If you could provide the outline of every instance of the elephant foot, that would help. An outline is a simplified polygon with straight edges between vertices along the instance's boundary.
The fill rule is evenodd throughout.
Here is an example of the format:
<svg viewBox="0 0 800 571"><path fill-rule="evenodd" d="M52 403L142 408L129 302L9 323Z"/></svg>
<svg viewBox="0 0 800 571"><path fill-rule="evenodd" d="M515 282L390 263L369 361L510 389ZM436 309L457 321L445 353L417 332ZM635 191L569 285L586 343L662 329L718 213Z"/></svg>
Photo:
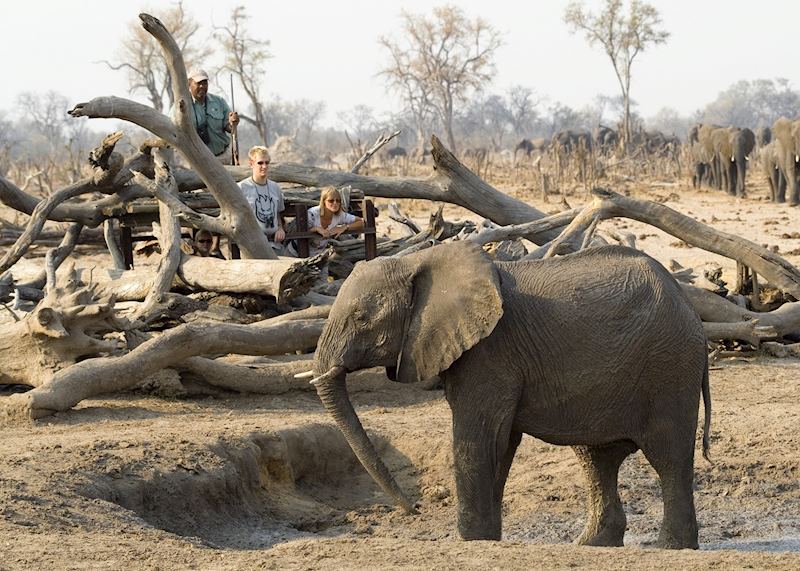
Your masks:
<svg viewBox="0 0 800 571"><path fill-rule="evenodd" d="M579 545L609 547L621 547L625 544L623 542L625 527L613 529L609 526L596 531L585 529L575 542Z"/></svg>
<svg viewBox="0 0 800 571"><path fill-rule="evenodd" d="M696 526L688 526L678 532L662 529L656 542L655 547L666 549L699 549L697 527Z"/></svg>
<svg viewBox="0 0 800 571"><path fill-rule="evenodd" d="M472 529L468 530L464 530L459 525L459 534L462 539L466 541L480 540L497 541L501 541L501 533L492 531L482 530L476 530Z"/></svg>
<svg viewBox="0 0 800 571"><path fill-rule="evenodd" d="M458 519L458 530L460 537L464 540L493 540L497 541L501 540L502 530L502 524L498 522L494 522L488 521L494 518L467 517L460 515Z"/></svg>

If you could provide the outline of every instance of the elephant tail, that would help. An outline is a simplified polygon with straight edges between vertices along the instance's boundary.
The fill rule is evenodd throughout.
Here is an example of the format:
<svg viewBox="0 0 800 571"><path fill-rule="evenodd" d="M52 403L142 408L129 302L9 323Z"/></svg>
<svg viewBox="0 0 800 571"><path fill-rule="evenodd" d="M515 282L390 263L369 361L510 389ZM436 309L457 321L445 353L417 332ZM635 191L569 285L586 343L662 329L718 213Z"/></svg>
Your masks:
<svg viewBox="0 0 800 571"><path fill-rule="evenodd" d="M710 456L710 435L711 413L711 400L709 378L709 371L707 365L704 371L704 375L702 383L702 394L704 405L704 419L702 443L703 452L703 456L710 464L714 464Z"/></svg>

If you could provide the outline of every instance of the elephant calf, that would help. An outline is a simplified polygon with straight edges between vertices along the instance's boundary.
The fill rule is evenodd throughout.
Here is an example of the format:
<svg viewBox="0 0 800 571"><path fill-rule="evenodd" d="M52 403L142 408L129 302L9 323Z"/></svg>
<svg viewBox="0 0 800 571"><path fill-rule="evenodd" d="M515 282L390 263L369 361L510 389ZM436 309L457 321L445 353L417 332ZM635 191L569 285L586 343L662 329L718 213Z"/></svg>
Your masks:
<svg viewBox="0 0 800 571"><path fill-rule="evenodd" d="M616 487L619 467L627 456L640 448L662 482L664 512L658 545L671 548L698 548L698 534L692 488L697 412L701 393L705 403L703 450L707 454L710 407L706 342L701 321L673 278L658 262L638 251L621 247L601 247L558 258L537 261L494 263L477 247L463 242L441 246L399 258L381 258L358 265L340 290L315 354L316 387L322 400L370 475L408 512L415 510L376 453L348 399L345 373L373 366L385 366L391 379L409 383L440 375L453 416L453 449L458 502L458 529L464 539L500 539L503 489L518 445L524 432L553 444L573 446L588 480L588 521L578 543L594 545L622 545L627 522Z"/></svg>

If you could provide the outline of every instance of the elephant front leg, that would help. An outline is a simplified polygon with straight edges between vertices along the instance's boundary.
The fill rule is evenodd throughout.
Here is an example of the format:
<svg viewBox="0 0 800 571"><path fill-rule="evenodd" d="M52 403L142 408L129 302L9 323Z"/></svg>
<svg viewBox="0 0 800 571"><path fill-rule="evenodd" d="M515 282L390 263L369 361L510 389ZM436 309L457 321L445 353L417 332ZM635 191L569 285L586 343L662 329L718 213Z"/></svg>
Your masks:
<svg viewBox="0 0 800 571"><path fill-rule="evenodd" d="M622 546L627 523L618 492L618 474L620 466L626 457L637 449L633 442L620 442L604 446L576 446L572 447L583 468L588 483L587 512L587 523L582 533L576 542L583 545L604 546Z"/></svg>
<svg viewBox="0 0 800 571"><path fill-rule="evenodd" d="M500 540L502 532L502 515L494 495L494 479L495 465L490 460L491 453L486 443L465 442L454 429L454 465L458 502L458 530L461 537L466 540Z"/></svg>
<svg viewBox="0 0 800 571"><path fill-rule="evenodd" d="M502 500L504 487L516 448L521 438L521 433L511 433L512 414L504 414L500 409L493 409L494 415L471 410L461 415L454 407L453 424L453 443L454 469L458 500L458 528L460 536L466 540L500 540L502 532Z"/></svg>

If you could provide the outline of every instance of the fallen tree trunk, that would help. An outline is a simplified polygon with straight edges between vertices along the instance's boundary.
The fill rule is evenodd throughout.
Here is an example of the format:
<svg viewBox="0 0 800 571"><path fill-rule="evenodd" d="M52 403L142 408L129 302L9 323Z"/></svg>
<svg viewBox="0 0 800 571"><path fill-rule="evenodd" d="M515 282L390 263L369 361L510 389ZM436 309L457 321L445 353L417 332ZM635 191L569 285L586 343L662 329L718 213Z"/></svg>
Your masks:
<svg viewBox="0 0 800 571"><path fill-rule="evenodd" d="M756 348L760 347L761 343L767 341L776 339L778 335L776 328L773 326L765 326L760 324L759 320L730 323L722 323L704 322L703 325L707 340L712 341L734 340L745 341Z"/></svg>
<svg viewBox="0 0 800 571"><path fill-rule="evenodd" d="M662 230L694 246L738 261L751 268L761 276L766 278L772 286L800 300L800 271L783 258L767 249L741 237L715 230L662 204L627 197L606 189L596 188L592 191L594 199L572 222L552 244L551 249L557 248L559 244L588 229L595 219L606 219L621 216L649 224Z"/></svg>
<svg viewBox="0 0 800 571"><path fill-rule="evenodd" d="M60 369L68 367L83 358L111 352L119 348L120 342L103 338L103 333L125 330L127 322L118 318L114 306L114 300L99 293L96 288L79 286L75 281L68 281L64 286L48 287L47 295L32 312L13 324L0 328L0 384L21 384L31 386L38 386Z"/></svg>
<svg viewBox="0 0 800 571"><path fill-rule="evenodd" d="M437 137L431 136L431 142L435 173L427 178L413 177L373 177L294 164L276 164L270 171L270 178L278 182L290 182L310 186L321 186L332 185L337 187L349 185L364 192L368 196L388 198L411 198L445 202L461 206L500 225L520 224L545 217L543 212L496 189L481 179L460 162L441 142ZM543 243L553 239L559 234L554 230L530 237L536 243Z"/></svg>
<svg viewBox="0 0 800 571"><path fill-rule="evenodd" d="M147 341L123 356L88 359L59 371L31 391L9 397L5 403L5 415L10 418L38 418L71 408L86 398L130 388L146 377L164 368L193 356L232 353L255 355L281 354L314 347L326 320L318 318L302 319L309 315L319 316L321 310L314 308L309 311L296 312L297 318L291 314L249 325L207 324L194 323L181 325Z"/></svg>
<svg viewBox="0 0 800 571"><path fill-rule="evenodd" d="M202 290L225 293L250 293L273 296L281 304L295 297L306 294L319 278L325 260L318 257L309 259L281 258L277 260L221 260L216 258L193 256L183 254L172 284L173 288L184 288L196 291ZM143 301L157 278L156 270L151 267L141 267L130 270L103 269L81 267L76 269L78 279L85 283L97 282L101 291L121 301Z"/></svg>
<svg viewBox="0 0 800 571"><path fill-rule="evenodd" d="M712 292L683 282L678 282L702 320L708 323L727 323L731 324L758 321L758 325L773 327L777 336L782 336L800 333L800 302L787 303L770 312L755 312L739 306Z"/></svg>

